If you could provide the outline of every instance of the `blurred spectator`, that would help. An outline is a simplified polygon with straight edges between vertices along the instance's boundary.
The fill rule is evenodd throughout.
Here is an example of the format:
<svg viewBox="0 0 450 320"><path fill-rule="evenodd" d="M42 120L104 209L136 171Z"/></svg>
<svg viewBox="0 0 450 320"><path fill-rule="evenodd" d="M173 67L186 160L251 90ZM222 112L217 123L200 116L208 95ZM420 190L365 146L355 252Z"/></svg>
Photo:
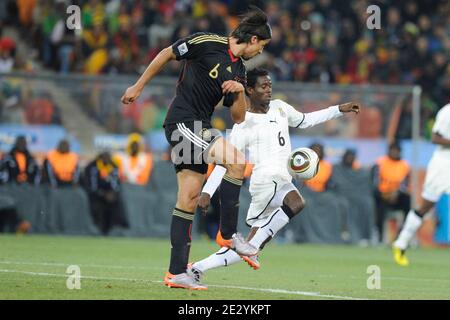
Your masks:
<svg viewBox="0 0 450 320"><path fill-rule="evenodd" d="M140 50L139 46L138 37L131 24L130 16L126 15L121 15L119 18L119 30L114 34L113 38L113 42L115 47L118 51L120 56L120 60L124 63L125 66L131 66L138 58ZM131 72L134 70L130 69L128 70L123 70L126 72Z"/></svg>
<svg viewBox="0 0 450 320"><path fill-rule="evenodd" d="M17 227L19 224L19 220L16 209L14 203L14 199L9 196L0 195L0 233L11 233L15 232Z"/></svg>
<svg viewBox="0 0 450 320"><path fill-rule="evenodd" d="M48 153L43 165L43 181L50 184L53 187L73 186L79 183L80 174L79 159L77 154L70 151L70 144L68 140L63 139L58 144L56 150L53 150Z"/></svg>
<svg viewBox="0 0 450 320"><path fill-rule="evenodd" d="M326 191L329 187L330 181L332 174L333 169L332 168L332 164L325 160L324 159L324 148L322 144L318 143L314 143L308 147L317 152L319 159L319 169L316 176L314 178L304 181L304 184L310 189L316 192L322 192Z"/></svg>
<svg viewBox="0 0 450 320"><path fill-rule="evenodd" d="M128 136L128 141L125 153L119 153L117 157L119 164L119 169L121 181L143 186L147 185L149 181L153 167L153 159L152 154L145 151L143 139L141 135L134 133Z"/></svg>
<svg viewBox="0 0 450 320"><path fill-rule="evenodd" d="M83 27L84 25L87 29L88 28L92 27L95 23L97 20L99 23L103 23L105 19L105 8L104 4L102 0L89 0L87 1L82 1L85 3L82 7L82 17Z"/></svg>
<svg viewBox="0 0 450 320"><path fill-rule="evenodd" d="M39 167L35 160L29 152L27 148L26 138L23 136L18 136L13 147L10 152L0 159L0 185L5 184L16 184L22 185L26 183L36 185L39 181ZM18 190L3 190L0 193L0 232L15 232L19 234L27 233L31 227L30 222L22 218L18 211L18 203L15 194ZM9 187L6 185L5 188Z"/></svg>
<svg viewBox="0 0 450 320"><path fill-rule="evenodd" d="M51 41L52 45L56 47L56 54L59 63L57 67L60 73L69 73L73 68L74 63L75 35L73 30L69 30L66 26L66 6L64 2L60 2L56 4L57 16L57 20L54 26L50 36Z"/></svg>
<svg viewBox="0 0 450 320"><path fill-rule="evenodd" d="M1 33L0 35L0 73L7 73L12 71L15 63L14 57L16 44L15 43L11 38L5 37L1 37Z"/></svg>
<svg viewBox="0 0 450 320"><path fill-rule="evenodd" d="M92 216L95 223L103 235L107 235L112 226L115 225L120 217L120 204L119 200L120 182L118 166L114 163L109 152L102 152L91 162L86 166L84 174L86 188L89 195Z"/></svg>
<svg viewBox="0 0 450 320"><path fill-rule="evenodd" d="M407 161L401 159L401 146L396 142L389 144L388 154L378 159L375 166L372 169L372 173L374 188L374 192L376 204L376 224L379 235L379 241L382 242L383 238L384 221L389 210L401 210L405 218L410 208L410 195L408 189L410 174L410 167Z"/></svg>
<svg viewBox="0 0 450 320"><path fill-rule="evenodd" d="M159 41L162 39L170 39L173 32L174 32L175 28L173 21L173 16L170 11L165 14L159 16L160 19L157 19L154 24L149 27L148 32L148 42L150 48L157 46Z"/></svg>
<svg viewBox="0 0 450 320"><path fill-rule="evenodd" d="M25 103L25 117L28 124L35 125L44 124L42 125L51 124L62 124L61 116L60 111L58 107L53 101L50 92L42 92L36 97L32 98Z"/></svg>
<svg viewBox="0 0 450 320"><path fill-rule="evenodd" d="M21 184L26 183L37 185L39 182L40 176L39 167L36 161L27 148L26 136L18 136L13 147L9 153L5 155L2 161L4 174L2 174L4 182Z"/></svg>
<svg viewBox="0 0 450 320"><path fill-rule="evenodd" d="M92 74L98 73L106 65L108 58L108 54L106 48L108 44L109 38L108 34L104 28L102 21L100 20L94 21L94 26L90 29L84 29L82 36L82 50L83 56L87 58L84 67L86 72Z"/></svg>
<svg viewBox="0 0 450 320"><path fill-rule="evenodd" d="M361 245L367 245L372 239L374 224L374 217L375 207L371 185L370 176L368 170L361 169L356 157L357 157L356 150L352 149L346 149L343 155L341 162L333 166L333 172L332 176L333 186L333 192L338 196L335 201L347 209L343 211L341 228L343 238L349 240L353 243L357 243Z"/></svg>
<svg viewBox="0 0 450 320"><path fill-rule="evenodd" d="M341 165L349 169L356 170L360 169L361 167L360 163L357 161L356 156L356 150L354 149L346 149L342 157Z"/></svg>
<svg viewBox="0 0 450 320"><path fill-rule="evenodd" d="M36 5L37 0L18 0L16 1L19 15L19 20L22 26L25 27L29 27L32 23L32 21L33 11Z"/></svg>
<svg viewBox="0 0 450 320"><path fill-rule="evenodd" d="M0 233L4 232L8 233L25 234L30 230L31 226L30 222L21 218L17 211L17 203L13 196L6 194L0 194ZM0 171L1 169L1 162L0 164Z"/></svg>

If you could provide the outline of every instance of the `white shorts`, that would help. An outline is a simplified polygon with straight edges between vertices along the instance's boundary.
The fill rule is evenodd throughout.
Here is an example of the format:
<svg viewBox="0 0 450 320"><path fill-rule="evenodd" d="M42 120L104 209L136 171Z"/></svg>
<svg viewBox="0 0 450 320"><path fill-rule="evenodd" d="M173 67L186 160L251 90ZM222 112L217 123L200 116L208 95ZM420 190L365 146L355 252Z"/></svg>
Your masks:
<svg viewBox="0 0 450 320"><path fill-rule="evenodd" d="M252 184L249 191L252 197L252 200L248 210L246 221L247 225L252 226L257 221L265 218L271 214L275 209L283 205L283 201L288 192L295 190L298 194L299 193L296 187L289 181L280 181L276 182L274 181L269 184Z"/></svg>
<svg viewBox="0 0 450 320"><path fill-rule="evenodd" d="M443 194L450 191L450 159L439 157L432 157L427 167L426 175L422 193L422 197L427 200L433 202L437 202Z"/></svg>

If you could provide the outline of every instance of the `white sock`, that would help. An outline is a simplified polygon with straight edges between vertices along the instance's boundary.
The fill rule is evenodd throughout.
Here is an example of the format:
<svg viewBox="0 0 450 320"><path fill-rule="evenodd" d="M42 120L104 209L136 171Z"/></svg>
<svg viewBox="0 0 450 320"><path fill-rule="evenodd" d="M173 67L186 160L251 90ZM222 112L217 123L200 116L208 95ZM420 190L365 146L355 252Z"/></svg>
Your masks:
<svg viewBox="0 0 450 320"><path fill-rule="evenodd" d="M202 272L206 272L208 270L224 266L228 266L236 263L242 261L239 255L234 251L226 247L222 247L220 250L206 258L193 264L194 267Z"/></svg>
<svg viewBox="0 0 450 320"><path fill-rule="evenodd" d="M401 250L405 250L407 248L410 241L417 231L422 224L422 218L419 217L414 211L415 210L410 210L406 218L405 222L401 231L397 239L394 243L394 246L401 249Z"/></svg>
<svg viewBox="0 0 450 320"><path fill-rule="evenodd" d="M270 237L274 237L277 232L282 229L285 225L289 223L289 218L283 210L279 207L279 208L275 209L273 213L266 218L260 221L255 222L255 224L251 227L259 227L252 239L248 242L257 248L260 248L263 243Z"/></svg>

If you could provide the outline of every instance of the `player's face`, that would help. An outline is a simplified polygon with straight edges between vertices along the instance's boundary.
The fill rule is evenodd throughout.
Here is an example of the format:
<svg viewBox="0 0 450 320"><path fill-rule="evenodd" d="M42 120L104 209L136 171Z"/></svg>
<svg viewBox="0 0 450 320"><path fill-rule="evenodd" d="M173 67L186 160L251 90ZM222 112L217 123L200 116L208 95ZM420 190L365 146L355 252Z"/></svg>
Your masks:
<svg viewBox="0 0 450 320"><path fill-rule="evenodd" d="M270 39L264 40L259 40L255 35L247 45L242 56L243 60L248 60L263 52L264 47L270 42Z"/></svg>
<svg viewBox="0 0 450 320"><path fill-rule="evenodd" d="M269 105L270 101L272 97L272 82L270 76L261 76L259 77L258 77L253 91L251 95L251 99L257 102L262 105L266 106Z"/></svg>

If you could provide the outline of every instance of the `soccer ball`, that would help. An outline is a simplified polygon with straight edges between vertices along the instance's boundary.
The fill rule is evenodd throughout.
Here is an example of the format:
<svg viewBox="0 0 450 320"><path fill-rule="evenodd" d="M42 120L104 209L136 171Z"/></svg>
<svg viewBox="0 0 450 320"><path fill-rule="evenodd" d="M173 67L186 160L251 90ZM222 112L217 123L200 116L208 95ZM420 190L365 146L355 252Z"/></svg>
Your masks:
<svg viewBox="0 0 450 320"><path fill-rule="evenodd" d="M298 180L307 180L313 178L317 174L319 167L319 159L317 153L313 150L309 148L301 147L303 148L298 148L292 151L288 159L287 163L287 167L288 171L292 177Z"/></svg>

